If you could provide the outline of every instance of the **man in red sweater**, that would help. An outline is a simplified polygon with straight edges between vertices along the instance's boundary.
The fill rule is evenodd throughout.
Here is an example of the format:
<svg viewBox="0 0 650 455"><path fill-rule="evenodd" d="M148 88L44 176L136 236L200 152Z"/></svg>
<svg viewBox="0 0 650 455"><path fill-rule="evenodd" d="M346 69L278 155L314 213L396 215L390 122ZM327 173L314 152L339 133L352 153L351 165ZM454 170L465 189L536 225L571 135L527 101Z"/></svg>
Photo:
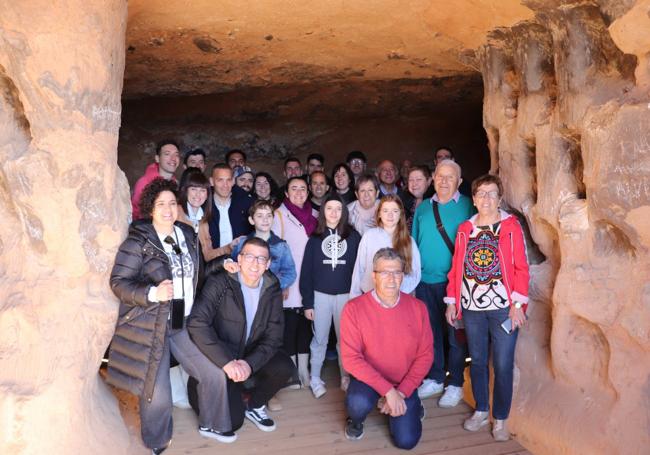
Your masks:
<svg viewBox="0 0 650 455"><path fill-rule="evenodd" d="M155 162L148 165L143 176L138 179L134 186L132 198L132 220L137 220L141 218L139 207L140 197L145 187L156 178L170 179L176 181L174 174L180 163L180 154L178 144L172 140L163 140L157 144L155 158Z"/></svg>
<svg viewBox="0 0 650 455"><path fill-rule="evenodd" d="M373 258L373 277L375 289L348 302L344 307L341 319L341 351L343 366L352 376L346 397L346 408L349 416L345 430L346 437L352 441L363 437L363 423L366 417L375 407L380 397L384 398L380 411L389 416L389 430L394 443L398 448L409 449L415 447L421 436L424 411L417 393L417 388L430 369L433 361L433 339L426 308L423 302L399 290L404 274L404 260L393 248L381 248Z"/></svg>

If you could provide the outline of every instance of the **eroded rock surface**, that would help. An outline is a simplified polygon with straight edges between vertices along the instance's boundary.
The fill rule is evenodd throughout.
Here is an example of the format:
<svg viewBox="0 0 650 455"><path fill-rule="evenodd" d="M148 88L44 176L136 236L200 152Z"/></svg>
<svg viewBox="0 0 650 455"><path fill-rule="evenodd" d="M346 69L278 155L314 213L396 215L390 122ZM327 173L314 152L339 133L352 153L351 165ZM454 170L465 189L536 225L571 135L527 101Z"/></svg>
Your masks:
<svg viewBox="0 0 650 455"><path fill-rule="evenodd" d="M650 309L646 292L650 286L650 265L648 260L650 199L650 110L647 73L647 26L650 2L640 0L633 8L602 1L601 7L581 2L525 2L537 12L535 19L492 33L488 42L477 54L485 82L484 125L490 139L493 172L501 174L506 186L506 200L512 208L524 214L535 242L547 259L532 268L531 329L522 333L517 354L518 383L513 403L512 426L521 441L536 453L646 453L650 446L648 405L650 396Z"/></svg>
<svg viewBox="0 0 650 455"><path fill-rule="evenodd" d="M123 125L120 132L119 163L132 185L142 174L146 166L152 161L156 142L165 137L177 138L183 150L200 147L207 151L209 166L224 159L225 151L237 147L246 153L254 170L268 171L280 179L283 160L290 155L297 156L304 162L307 154L317 152L324 154L328 171L335 163L344 161L348 151L362 149L370 158L369 166L374 166L382 159L389 158L399 162L407 158L416 163L432 163L434 147L444 145L452 147L467 171L468 178L485 172L489 165L487 145L481 119L482 82L478 73L471 77L464 76L427 80L411 80L317 84L241 89L231 93L175 98L154 97L125 101L123 107Z"/></svg>
<svg viewBox="0 0 650 455"><path fill-rule="evenodd" d="M120 123L126 4L123 0L84 1L70 0L55 3L43 1L0 1L0 252L0 454L117 454L138 453L129 449L130 441L114 398L98 375L99 363L111 337L117 314L117 303L108 286L108 277L116 249L125 232L128 209L128 186L124 175L117 166L116 151Z"/></svg>
<svg viewBox="0 0 650 455"><path fill-rule="evenodd" d="M256 2L247 6L236 0L199 0L190 2L149 0L130 0L129 5L125 83L125 97L198 95L233 91L242 87L263 87L300 84L430 78L470 73L471 69L458 61L458 54L465 49L475 48L484 41L486 32L497 26L508 26L532 16L532 12L518 0L457 0L447 3L428 0L409 1L387 0L372 2L325 2L317 0Z"/></svg>

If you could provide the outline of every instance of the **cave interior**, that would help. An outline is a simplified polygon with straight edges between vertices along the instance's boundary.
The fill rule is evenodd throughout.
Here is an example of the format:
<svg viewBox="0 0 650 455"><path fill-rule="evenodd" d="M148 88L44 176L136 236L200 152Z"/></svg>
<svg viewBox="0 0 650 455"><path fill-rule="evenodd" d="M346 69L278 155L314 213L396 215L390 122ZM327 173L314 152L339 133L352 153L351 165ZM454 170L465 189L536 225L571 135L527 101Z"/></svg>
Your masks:
<svg viewBox="0 0 650 455"><path fill-rule="evenodd" d="M526 228L531 276L529 325L517 341L514 400L508 423L526 449L538 454L646 454L650 443L650 260L650 0L382 0L363 2L193 0L0 1L0 253L0 453L141 453L142 445L127 431L114 395L96 372L115 329L117 302L107 283L117 248L126 236L130 211L129 188L152 161L157 140L174 137L184 150L200 147L208 153L208 165L221 161L227 149L242 148L254 170L267 170L279 178L284 157L324 153L328 170L355 148L368 154L370 169L382 159L430 164L435 147L450 146L468 180L490 170L504 180L504 207L516 213Z"/></svg>

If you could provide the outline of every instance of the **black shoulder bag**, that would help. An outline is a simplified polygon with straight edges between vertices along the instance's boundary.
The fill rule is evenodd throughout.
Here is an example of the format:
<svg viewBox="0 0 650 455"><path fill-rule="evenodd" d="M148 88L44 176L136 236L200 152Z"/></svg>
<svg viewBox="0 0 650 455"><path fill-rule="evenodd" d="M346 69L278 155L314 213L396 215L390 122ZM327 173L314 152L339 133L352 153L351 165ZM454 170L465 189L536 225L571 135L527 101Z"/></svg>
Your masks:
<svg viewBox="0 0 650 455"><path fill-rule="evenodd" d="M432 200L432 207L437 229L446 245L453 257L454 251L454 245L447 233L444 227L440 216L439 209L437 201Z"/></svg>

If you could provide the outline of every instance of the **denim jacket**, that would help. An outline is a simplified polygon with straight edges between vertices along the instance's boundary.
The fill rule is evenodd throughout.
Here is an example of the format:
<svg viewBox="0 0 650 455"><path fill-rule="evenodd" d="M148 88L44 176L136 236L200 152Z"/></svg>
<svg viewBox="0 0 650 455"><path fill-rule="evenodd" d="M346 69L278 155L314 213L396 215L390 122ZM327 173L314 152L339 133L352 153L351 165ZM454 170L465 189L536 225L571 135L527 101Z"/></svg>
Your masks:
<svg viewBox="0 0 650 455"><path fill-rule="evenodd" d="M268 240L271 258L270 270L279 280L281 289L284 290L294 283L297 277L296 268L287 242L283 240L272 232ZM240 241L232 252L232 258L236 261L239 253L243 245L244 241ZM248 235L246 239L255 237L255 232Z"/></svg>

